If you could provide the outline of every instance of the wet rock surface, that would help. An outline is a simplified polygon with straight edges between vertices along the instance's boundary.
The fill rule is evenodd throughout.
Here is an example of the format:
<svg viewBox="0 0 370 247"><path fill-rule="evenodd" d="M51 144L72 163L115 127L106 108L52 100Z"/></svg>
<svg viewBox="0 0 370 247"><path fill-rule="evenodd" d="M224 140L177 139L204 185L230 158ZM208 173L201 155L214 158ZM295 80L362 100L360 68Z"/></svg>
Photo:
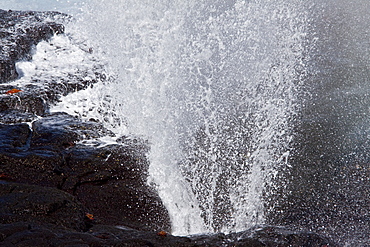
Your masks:
<svg viewBox="0 0 370 247"><path fill-rule="evenodd" d="M144 147L114 144L99 148L76 143L82 139L96 138L103 135L112 134L98 123L94 122L82 122L78 119L62 113L58 113L36 120L32 124L22 123L8 125L0 124L0 133L1 139L0 156L1 172L6 177L14 181L31 184L53 187L70 193L86 206L89 211L93 212L98 222L106 224L120 224L143 230L157 230L162 229L169 230L169 218L167 212L155 191L146 185L148 164L145 155Z"/></svg>
<svg viewBox="0 0 370 247"><path fill-rule="evenodd" d="M0 209L0 220L1 224L8 224L25 221L28 222L34 222L57 225L61 227L68 228L78 231L82 231L88 228L88 223L85 219L87 210L81 203L77 201L75 197L69 194L57 189L49 187L34 186L30 185L7 182L2 181L0 185L0 197L2 202L2 206Z"/></svg>
<svg viewBox="0 0 370 247"><path fill-rule="evenodd" d="M164 235L160 233L140 231L128 228L122 228L106 225L95 225L85 232L74 231L53 225L24 222L18 222L10 224L0 224L0 240L4 246L100 246L165 247L207 247L222 246L229 247L233 246L244 247L265 247L288 246L313 247L322 247L335 246L335 244L324 238L311 233L281 233L288 230L271 227L266 227L258 229L256 234L264 237L259 239L257 235L249 236L250 232L242 232L237 235L233 234L226 235L222 234L182 237L178 237L170 235ZM243 238L243 234L249 235Z"/></svg>
<svg viewBox="0 0 370 247"><path fill-rule="evenodd" d="M49 105L57 102L60 97L73 91L83 89L95 82L94 80L83 80L77 76L57 81L42 82L42 87L34 82L24 86L18 93L6 93L14 87L7 83L17 78L18 74L14 64L21 59L30 59L31 48L39 42L64 31L62 22L67 16L59 13L7 11L0 10L0 84L0 114L0 246L322 246L336 246L329 240L313 233L291 231L276 227L263 227L229 235L221 234L178 237L170 235L170 219L168 213L155 190L146 184L149 164L146 155L148 151L148 144L142 139L119 138L120 143L102 146L95 139L101 137L115 135L95 121L84 121L64 113L49 113ZM87 140L92 141L94 145L87 145Z"/></svg>

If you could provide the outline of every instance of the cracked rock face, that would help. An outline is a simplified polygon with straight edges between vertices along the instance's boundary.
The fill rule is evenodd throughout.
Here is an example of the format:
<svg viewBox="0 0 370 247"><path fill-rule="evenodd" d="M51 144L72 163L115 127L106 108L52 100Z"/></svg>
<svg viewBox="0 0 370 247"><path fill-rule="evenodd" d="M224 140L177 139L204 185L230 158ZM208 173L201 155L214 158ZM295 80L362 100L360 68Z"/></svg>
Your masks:
<svg viewBox="0 0 370 247"><path fill-rule="evenodd" d="M143 230L156 230L161 229L170 230L169 218L168 214L156 192L146 184L149 164L145 156L147 149L144 144L135 146L115 144L99 148L75 143L83 139L99 137L111 133L96 122L82 122L78 119L65 114L56 114L46 117L33 122L31 126L25 123L21 123L12 125L0 124L0 171L13 180L19 182L54 187L69 192L85 205L96 217L97 221L106 224L113 224L124 225Z"/></svg>
<svg viewBox="0 0 370 247"><path fill-rule="evenodd" d="M79 231L87 230L87 224L85 217L86 208L71 195L55 188L35 186L5 182L0 183L0 196L2 203L2 207L0 209L0 220L1 224L8 224L16 222L29 221L53 224L66 228L70 228Z"/></svg>

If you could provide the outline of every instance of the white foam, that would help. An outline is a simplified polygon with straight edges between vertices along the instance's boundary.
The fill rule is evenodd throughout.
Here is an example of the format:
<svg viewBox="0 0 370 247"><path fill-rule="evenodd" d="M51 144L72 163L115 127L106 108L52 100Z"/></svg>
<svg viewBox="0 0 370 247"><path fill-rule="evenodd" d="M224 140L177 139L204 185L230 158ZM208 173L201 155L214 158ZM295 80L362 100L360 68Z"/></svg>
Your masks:
<svg viewBox="0 0 370 247"><path fill-rule="evenodd" d="M32 60L23 60L16 63L16 67L17 71L20 76L17 80L7 83L8 84L21 87L30 84L36 84L39 86L47 86L47 82L64 82L76 83L76 80L92 80L97 78L95 72L100 72L101 67L94 56L88 51L88 47L84 44L70 36L65 34L61 34L55 35L48 41L41 41L33 50Z"/></svg>

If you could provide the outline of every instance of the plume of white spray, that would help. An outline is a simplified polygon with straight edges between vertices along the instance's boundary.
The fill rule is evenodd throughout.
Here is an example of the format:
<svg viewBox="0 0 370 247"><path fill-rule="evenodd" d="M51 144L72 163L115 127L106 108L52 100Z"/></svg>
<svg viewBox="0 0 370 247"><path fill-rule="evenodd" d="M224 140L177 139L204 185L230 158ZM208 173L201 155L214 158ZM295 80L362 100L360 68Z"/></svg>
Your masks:
<svg viewBox="0 0 370 247"><path fill-rule="evenodd" d="M303 41L305 37L305 12L303 4L299 0L280 1L228 1L104 0L86 5L84 16L78 24L79 31L86 30L85 35L93 44L96 53L105 63L110 79L73 96L73 104L81 104L80 116L97 118L118 135L138 135L148 139L151 144L150 159L150 184L156 187L171 216L174 234L188 234L209 231L235 231L245 229L255 224L263 224L265 219L264 196L268 195L268 188L273 187L273 178L287 163L292 136L291 121L298 107L297 96L300 86L300 74L304 66L302 57L304 52ZM72 103L72 98L66 97L62 104Z"/></svg>

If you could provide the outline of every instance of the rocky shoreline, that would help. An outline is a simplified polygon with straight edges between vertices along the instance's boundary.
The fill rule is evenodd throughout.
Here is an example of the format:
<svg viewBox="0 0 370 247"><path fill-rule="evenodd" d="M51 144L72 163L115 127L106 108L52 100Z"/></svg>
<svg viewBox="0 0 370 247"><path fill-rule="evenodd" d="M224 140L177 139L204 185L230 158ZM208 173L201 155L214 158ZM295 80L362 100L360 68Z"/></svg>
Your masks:
<svg viewBox="0 0 370 247"><path fill-rule="evenodd" d="M113 134L96 121L84 121L64 113L49 113L49 106L57 102L62 95L94 85L95 79L86 80L79 78L65 78L59 81L35 82L23 86L14 91L14 86L8 83L20 76L16 69L16 62L22 60L31 60L31 49L42 40L48 40L54 35L63 35L64 31L63 21L71 17L55 12L8 11L0 10L0 186L0 246L321 246L338 246L327 238L313 233L292 231L277 226L264 226L239 233L203 235L180 237L170 235L171 228L169 215L155 190L146 184L149 164L146 155L148 147L144 140L138 139L120 138L120 143L99 147L81 144L81 140L92 139Z"/></svg>

